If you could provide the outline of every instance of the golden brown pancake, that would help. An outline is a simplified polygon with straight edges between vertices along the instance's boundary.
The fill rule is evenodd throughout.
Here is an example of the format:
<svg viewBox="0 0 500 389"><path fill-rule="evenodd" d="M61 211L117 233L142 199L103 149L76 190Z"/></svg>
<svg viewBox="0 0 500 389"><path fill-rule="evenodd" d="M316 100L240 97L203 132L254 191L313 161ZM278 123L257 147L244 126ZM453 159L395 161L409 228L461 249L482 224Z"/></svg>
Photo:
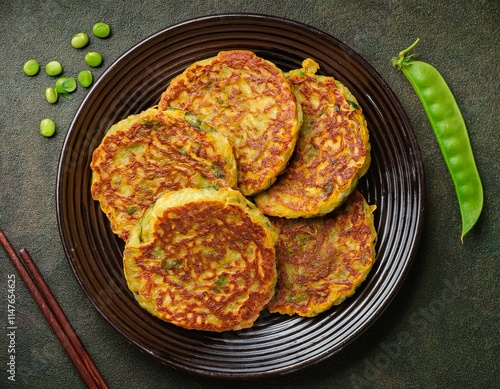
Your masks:
<svg viewBox="0 0 500 389"><path fill-rule="evenodd" d="M164 194L141 218L126 244L124 252L124 271L129 287L142 307L158 318L184 328L217 332L251 327L261 311L273 295L276 281L275 246L277 235L267 218L238 191L230 189L193 189L189 188Z"/></svg>
<svg viewBox="0 0 500 389"><path fill-rule="evenodd" d="M301 217L312 217L329 213L343 202L355 187L359 178L366 173L370 162L370 148L366 123L361 109L356 100L344 86L332 77L316 75L318 64L309 58L303 62L303 68L291 71L286 75L296 89L303 112L303 122L295 152L286 170L269 189L257 195L254 200L259 208L268 215L292 218Z"/></svg>
<svg viewBox="0 0 500 389"><path fill-rule="evenodd" d="M360 192L355 190L341 207L332 213L323 217L290 219L271 217L271 222L278 229L279 238L276 247L278 278L275 295L266 308L271 312L278 312L282 314L306 316L314 316L342 302L354 293L356 289L366 278L375 260L375 247L377 235L374 227L373 214L375 207L368 205Z"/></svg>
<svg viewBox="0 0 500 389"><path fill-rule="evenodd" d="M99 201L102 209L109 218L113 231L125 240L145 210L155 202L163 193L187 187L201 188L206 187L232 187L236 185L236 164L231 147L225 138L192 115L180 110L171 109L163 111L153 107L139 114L130 116L112 126L94 152L91 167L93 171L91 192L94 199Z"/></svg>
<svg viewBox="0 0 500 389"><path fill-rule="evenodd" d="M270 186L286 165L294 149L302 119L301 110L289 83L282 71L270 62L259 57L250 51L235 50L220 52L217 56L197 62L188 67L184 72L173 79L161 97L159 106L162 110L171 107L183 109L196 114L228 139L233 148L238 168L238 187L243 194L249 196L259 192Z"/></svg>

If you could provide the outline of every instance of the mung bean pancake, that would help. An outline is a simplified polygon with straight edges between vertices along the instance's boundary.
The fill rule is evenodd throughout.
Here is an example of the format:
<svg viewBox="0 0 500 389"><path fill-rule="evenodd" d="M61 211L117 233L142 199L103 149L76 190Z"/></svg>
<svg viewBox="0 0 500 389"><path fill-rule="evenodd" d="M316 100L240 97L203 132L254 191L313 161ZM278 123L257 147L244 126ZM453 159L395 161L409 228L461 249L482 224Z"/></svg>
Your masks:
<svg viewBox="0 0 500 389"><path fill-rule="evenodd" d="M235 153L238 169L238 187L243 194L249 196L259 192L271 185L286 165L294 149L302 119L301 108L284 73L272 63L247 50L221 51L217 56L196 62L172 80L160 99L159 106L162 110L171 107L183 109L195 114L229 139Z"/></svg>
<svg viewBox="0 0 500 389"><path fill-rule="evenodd" d="M181 110L171 109L163 111L153 107L136 115L132 115L112 126L105 135L101 143L94 151L91 166L93 172L91 189L92 197L100 203L101 208L110 220L113 232L119 235L123 240L127 239L130 231L146 209L156 201L163 193L187 187L234 187L236 183L236 163L230 146L227 139L193 116Z"/></svg>
<svg viewBox="0 0 500 389"><path fill-rule="evenodd" d="M190 188L164 194L141 218L126 244L124 252L124 272L129 288L134 294L140 306L162 320L184 328L218 332L251 327L273 294L276 281L275 245L277 234L267 218L237 190L227 188L218 190Z"/></svg>
<svg viewBox="0 0 500 389"><path fill-rule="evenodd" d="M370 163L370 149L368 129L362 111L353 95L339 82L332 77L317 75L318 64L309 58L303 61L303 68L291 71L286 75L296 89L303 112L303 122L295 152L286 170L270 188L254 197L256 204L265 214L289 218L310 217L327 214L340 205L355 187L360 177L366 173Z"/></svg>
<svg viewBox="0 0 500 389"><path fill-rule="evenodd" d="M375 247L377 236L374 226L373 213L375 206L368 205L361 193L355 190L348 198L344 204L335 211L323 217L290 219L274 217L269 218L278 231L279 237L276 249L278 272L278 280L275 294L267 308L270 312L292 315L296 314L309 317L314 316L340 303L353 294L358 286L365 280L375 261Z"/></svg>

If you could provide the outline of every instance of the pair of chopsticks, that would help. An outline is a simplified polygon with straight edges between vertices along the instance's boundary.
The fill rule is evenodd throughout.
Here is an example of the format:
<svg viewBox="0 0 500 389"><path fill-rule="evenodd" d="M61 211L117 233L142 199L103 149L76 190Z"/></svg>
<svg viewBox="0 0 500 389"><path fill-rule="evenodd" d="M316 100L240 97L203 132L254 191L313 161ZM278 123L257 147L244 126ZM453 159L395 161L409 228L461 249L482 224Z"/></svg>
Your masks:
<svg viewBox="0 0 500 389"><path fill-rule="evenodd" d="M0 242L32 295L55 333L60 342L63 346L72 362L78 371L88 388L99 389L108 387L96 366L80 340L53 294L43 278L39 270L25 248L19 249L19 257L2 230L0 228Z"/></svg>

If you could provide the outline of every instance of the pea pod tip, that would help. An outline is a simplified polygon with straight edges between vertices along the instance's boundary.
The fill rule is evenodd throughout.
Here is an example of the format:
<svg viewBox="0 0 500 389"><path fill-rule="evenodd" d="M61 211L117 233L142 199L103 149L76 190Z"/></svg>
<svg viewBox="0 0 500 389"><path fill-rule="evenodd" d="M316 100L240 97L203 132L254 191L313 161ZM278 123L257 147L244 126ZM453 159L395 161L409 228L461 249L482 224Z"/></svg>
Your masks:
<svg viewBox="0 0 500 389"><path fill-rule="evenodd" d="M402 69L403 67L407 65L410 60L418 54L412 54L408 55L409 52L419 43L420 39L421 38L417 38L414 43L405 49L399 52L398 57L393 57L391 60L392 65L398 69Z"/></svg>

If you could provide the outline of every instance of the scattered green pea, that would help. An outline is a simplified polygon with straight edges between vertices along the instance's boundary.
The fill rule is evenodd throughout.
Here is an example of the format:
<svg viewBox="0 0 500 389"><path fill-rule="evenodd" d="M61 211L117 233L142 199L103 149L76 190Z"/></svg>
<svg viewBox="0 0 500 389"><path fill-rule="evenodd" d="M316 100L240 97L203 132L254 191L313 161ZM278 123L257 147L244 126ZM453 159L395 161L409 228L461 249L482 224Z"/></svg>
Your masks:
<svg viewBox="0 0 500 389"><path fill-rule="evenodd" d="M30 60L28 60L24 65L23 70L25 74L29 76L33 76L37 74L38 73L40 68L39 64L36 60L32 59Z"/></svg>
<svg viewBox="0 0 500 389"><path fill-rule="evenodd" d="M55 88L58 93L62 93L63 95L67 96L76 89L77 86L76 81L73 77L59 77L61 78L57 79Z"/></svg>
<svg viewBox="0 0 500 389"><path fill-rule="evenodd" d="M78 78L78 82L79 82L81 86L86 88L90 86L91 85L93 81L93 77L92 73L88 70L82 70L84 71L80 71L77 78Z"/></svg>
<svg viewBox="0 0 500 389"><path fill-rule="evenodd" d="M97 52L88 52L85 57L85 61L89 66L93 67L97 67L101 65L102 61L102 56Z"/></svg>
<svg viewBox="0 0 500 389"><path fill-rule="evenodd" d="M77 81L72 77L61 77L56 80L55 87L49 87L45 89L45 97L48 103L53 104L57 102L60 94L67 96L77 89ZM52 119L46 118L40 122L40 132L45 137L52 137L56 131L56 124ZM109 36L111 32L110 26L102 21L94 24L92 31L95 36L99 38L105 38ZM71 40L72 47L79 49L83 48L89 44L89 36L85 32L81 32L74 35ZM57 76L63 73L63 68L60 62L56 61L51 61L45 65L45 72L50 76ZM89 67L97 67L101 65L103 61L102 57L99 53L95 52L88 52L85 56L85 61ZM91 71L87 70L82 70L78 75L77 79L81 86L86 88L93 84L93 76ZM32 59L26 62L23 67L24 73L28 76L34 76L40 71L40 65L36 60Z"/></svg>
<svg viewBox="0 0 500 389"><path fill-rule="evenodd" d="M45 94L46 100L51 104L53 104L57 102L58 98L58 92L56 88L48 87L47 89L46 87Z"/></svg>
<svg viewBox="0 0 500 389"><path fill-rule="evenodd" d="M71 40L71 44L74 48L79 49L84 47L88 44L89 40L89 39L88 35L84 32L80 32L73 36Z"/></svg>
<svg viewBox="0 0 500 389"><path fill-rule="evenodd" d="M392 63L395 67L400 69L410 82L418 96L423 106L435 135L452 179L459 204L462 220L462 227L461 240L471 230L476 223L481 213L483 205L483 188L474 158L466 126L463 117L456 101L448 85L437 69L425 62L413 60L414 55L407 55L409 51L415 47L419 41L418 38L411 46L400 52L398 57L392 59Z"/></svg>
<svg viewBox="0 0 500 389"><path fill-rule="evenodd" d="M45 137L52 137L55 133L56 129L56 125L54 121L50 119L46 118L41 121L40 126L40 130L41 134Z"/></svg>
<svg viewBox="0 0 500 389"><path fill-rule="evenodd" d="M103 38L107 38L110 34L110 27L107 23L99 22L94 24L92 29L93 33L96 37Z"/></svg>
<svg viewBox="0 0 500 389"><path fill-rule="evenodd" d="M63 69L61 64L57 61L51 61L45 66L45 70L48 75L51 76L56 76L62 73Z"/></svg>

